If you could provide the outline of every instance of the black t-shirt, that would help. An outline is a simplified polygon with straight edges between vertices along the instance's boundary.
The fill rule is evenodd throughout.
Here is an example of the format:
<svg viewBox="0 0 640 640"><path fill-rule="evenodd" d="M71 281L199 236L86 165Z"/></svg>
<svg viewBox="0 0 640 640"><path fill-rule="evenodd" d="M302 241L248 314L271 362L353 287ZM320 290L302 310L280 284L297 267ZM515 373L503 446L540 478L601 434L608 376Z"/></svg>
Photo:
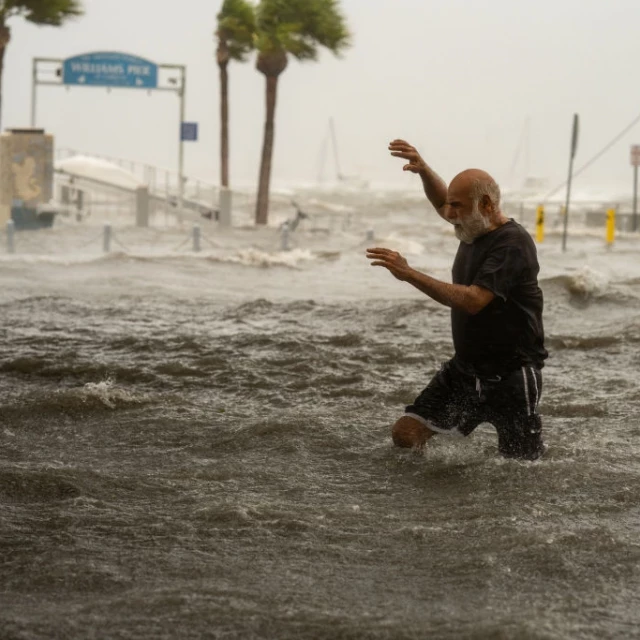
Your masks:
<svg viewBox="0 0 640 640"><path fill-rule="evenodd" d="M543 296L537 281L539 269L535 244L527 231L512 219L500 227L478 238L471 245L461 242L453 265L453 283L479 286L494 292L495 298L475 316L453 308L451 313L453 341L457 360L477 375L496 375L527 365L542 367L548 354L544 347L543 310Z"/></svg>

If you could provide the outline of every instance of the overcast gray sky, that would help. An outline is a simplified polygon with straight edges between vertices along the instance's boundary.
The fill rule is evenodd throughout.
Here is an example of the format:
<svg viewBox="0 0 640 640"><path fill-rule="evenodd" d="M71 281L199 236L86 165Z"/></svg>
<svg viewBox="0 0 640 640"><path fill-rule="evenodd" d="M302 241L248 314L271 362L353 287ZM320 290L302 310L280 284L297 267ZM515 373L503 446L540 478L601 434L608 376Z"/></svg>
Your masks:
<svg viewBox="0 0 640 640"><path fill-rule="evenodd" d="M475 165L492 172L503 185L523 179L525 172L559 181L566 177L572 113L581 115L581 132L576 167L589 159L640 112L640 86L637 69L640 58L640 3L635 0L343 0L342 4L355 44L340 60L324 54L318 63L291 62L280 81L273 177L275 184L317 181L331 116L335 120L343 172L383 183L409 183L397 160L389 157L386 146L391 138L402 137L417 145L427 160L448 180L461 169ZM31 63L34 56L66 57L93 51L115 50L162 62L188 65L187 120L200 123L200 141L186 145L186 173L218 182L219 103L218 74L214 59L213 31L221 0L183 0L179 3L154 0L84 0L86 15L63 28L36 27L15 19L5 63L3 127L29 125ZM178 98L173 94L148 94L144 91L41 87L39 91L37 124L55 135L56 145L148 162L174 169L177 164L178 130ZM230 65L232 182L253 185L257 179L264 115L264 80L252 63ZM577 187L618 184L631 190L630 143L640 143L640 124L577 181ZM514 172L514 159L528 119L529 153L522 149ZM325 175L332 173L334 165L327 160Z"/></svg>

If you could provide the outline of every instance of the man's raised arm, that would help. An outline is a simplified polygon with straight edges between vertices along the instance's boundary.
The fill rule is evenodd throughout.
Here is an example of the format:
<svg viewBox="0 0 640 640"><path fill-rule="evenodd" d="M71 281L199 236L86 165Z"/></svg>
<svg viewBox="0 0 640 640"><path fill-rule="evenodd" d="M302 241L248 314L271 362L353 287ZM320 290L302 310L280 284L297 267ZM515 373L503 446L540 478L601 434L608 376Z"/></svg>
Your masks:
<svg viewBox="0 0 640 640"><path fill-rule="evenodd" d="M389 148L392 156L401 158L408 160L408 164L404 165L403 170L418 174L422 181L425 194L440 216L444 218L444 211L446 203L447 193L447 185L427 164L422 158L417 150L411 145L403 140L396 139L389 144Z"/></svg>

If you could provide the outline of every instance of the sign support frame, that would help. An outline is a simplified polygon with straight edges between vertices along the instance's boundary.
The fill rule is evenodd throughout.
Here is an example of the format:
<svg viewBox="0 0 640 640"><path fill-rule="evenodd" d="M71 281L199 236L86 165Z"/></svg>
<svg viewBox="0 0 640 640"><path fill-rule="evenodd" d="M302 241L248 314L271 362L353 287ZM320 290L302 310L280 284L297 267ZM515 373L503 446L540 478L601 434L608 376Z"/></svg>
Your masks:
<svg viewBox="0 0 640 640"><path fill-rule="evenodd" d="M633 199L633 208L632 229L635 233L637 230L637 219L638 189L638 166L637 163L634 167L634 176Z"/></svg>
<svg viewBox="0 0 640 640"><path fill-rule="evenodd" d="M632 231L636 232L638 229L637 221L638 207L638 167L640 164L640 145L632 145L630 157L633 168L633 201L632 222Z"/></svg>
<svg viewBox="0 0 640 640"><path fill-rule="evenodd" d="M562 239L562 251L566 252L568 223L571 192L571 186L573 174L573 167L574 159L576 154L579 134L579 115L574 112L573 120L571 145L569 165L567 185L566 200L564 216L563 234Z"/></svg>
<svg viewBox="0 0 640 640"><path fill-rule="evenodd" d="M30 121L31 128L36 128L37 116L37 86L84 86L76 84L66 84L62 81L62 77L65 59L44 57L33 57L32 62L32 75ZM179 98L179 121L178 134L185 118L186 82L186 65L170 64L156 64L158 70L163 69L167 70L178 71L181 78L177 87L139 87L100 85L84 85L94 88L141 89L147 91L169 92L176 93ZM183 207L185 181L184 170L184 142L179 134L178 165L178 207L181 212ZM38 80L38 70L40 63L59 64L61 81Z"/></svg>

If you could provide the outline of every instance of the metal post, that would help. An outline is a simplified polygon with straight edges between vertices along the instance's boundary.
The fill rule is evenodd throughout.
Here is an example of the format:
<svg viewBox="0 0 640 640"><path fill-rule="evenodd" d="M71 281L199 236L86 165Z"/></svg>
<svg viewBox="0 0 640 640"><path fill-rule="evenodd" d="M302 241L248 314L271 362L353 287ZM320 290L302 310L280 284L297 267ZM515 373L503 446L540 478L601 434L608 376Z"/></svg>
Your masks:
<svg viewBox="0 0 640 640"><path fill-rule="evenodd" d="M638 166L636 163L634 166L634 176L633 199L633 210L632 229L634 232L637 231L637 206L638 184Z"/></svg>
<svg viewBox="0 0 640 640"><path fill-rule="evenodd" d="M368 242L372 242L374 239L374 231L373 229L369 229L366 233L366 241Z"/></svg>
<svg viewBox="0 0 640 640"><path fill-rule="evenodd" d="M232 193L230 189L226 187L221 187L219 193L219 200L218 204L219 212L219 223L221 227L227 227L231 226L232 218Z"/></svg>
<svg viewBox="0 0 640 640"><path fill-rule="evenodd" d="M7 249L8 253L13 254L15 251L14 235L15 231L15 225L13 220L8 220L6 224L7 245Z"/></svg>
<svg viewBox="0 0 640 640"><path fill-rule="evenodd" d="M34 58L32 62L32 77L31 100L31 128L35 128L36 118L36 98L37 76L37 58Z"/></svg>
<svg viewBox="0 0 640 640"><path fill-rule="evenodd" d="M616 210L612 208L607 210L606 219L606 238L607 248L611 248L615 238Z"/></svg>
<svg viewBox="0 0 640 640"><path fill-rule="evenodd" d="M573 172L573 163L577 147L578 135L578 114L574 114L571 147L567 188L566 203L564 217L564 223L562 245L562 250L566 251L567 230L568 226L569 208L570 201L571 187Z"/></svg>
<svg viewBox="0 0 640 640"><path fill-rule="evenodd" d="M180 66L181 76L180 105L180 120L179 133L180 137L179 150L179 156L178 179L179 183L178 190L178 205L180 213L182 213L184 193L184 143L182 133L182 124L185 118L185 104L186 82L186 70L185 66Z"/></svg>
<svg viewBox="0 0 640 640"><path fill-rule="evenodd" d="M169 206L170 192L170 179L169 172L165 170L165 194L164 203L165 221L165 225L167 222L167 218Z"/></svg>
<svg viewBox="0 0 640 640"><path fill-rule="evenodd" d="M198 225L194 225L193 230L193 248L194 252L199 252L201 247L200 246L200 228Z"/></svg>
<svg viewBox="0 0 640 640"><path fill-rule="evenodd" d="M288 220L283 223L281 230L281 251L289 251L290 248L289 243L289 239L290 231L289 224Z"/></svg>
<svg viewBox="0 0 640 640"><path fill-rule="evenodd" d="M136 226L141 227L147 227L149 222L149 207L150 203L149 194L149 190L147 186L136 187Z"/></svg>
<svg viewBox="0 0 640 640"><path fill-rule="evenodd" d="M544 231L545 221L544 214L545 210L544 205L538 205L536 212L536 241L541 244L544 240Z"/></svg>
<svg viewBox="0 0 640 640"><path fill-rule="evenodd" d="M103 251L106 253L110 252L111 234L111 224L104 224L103 247Z"/></svg>

